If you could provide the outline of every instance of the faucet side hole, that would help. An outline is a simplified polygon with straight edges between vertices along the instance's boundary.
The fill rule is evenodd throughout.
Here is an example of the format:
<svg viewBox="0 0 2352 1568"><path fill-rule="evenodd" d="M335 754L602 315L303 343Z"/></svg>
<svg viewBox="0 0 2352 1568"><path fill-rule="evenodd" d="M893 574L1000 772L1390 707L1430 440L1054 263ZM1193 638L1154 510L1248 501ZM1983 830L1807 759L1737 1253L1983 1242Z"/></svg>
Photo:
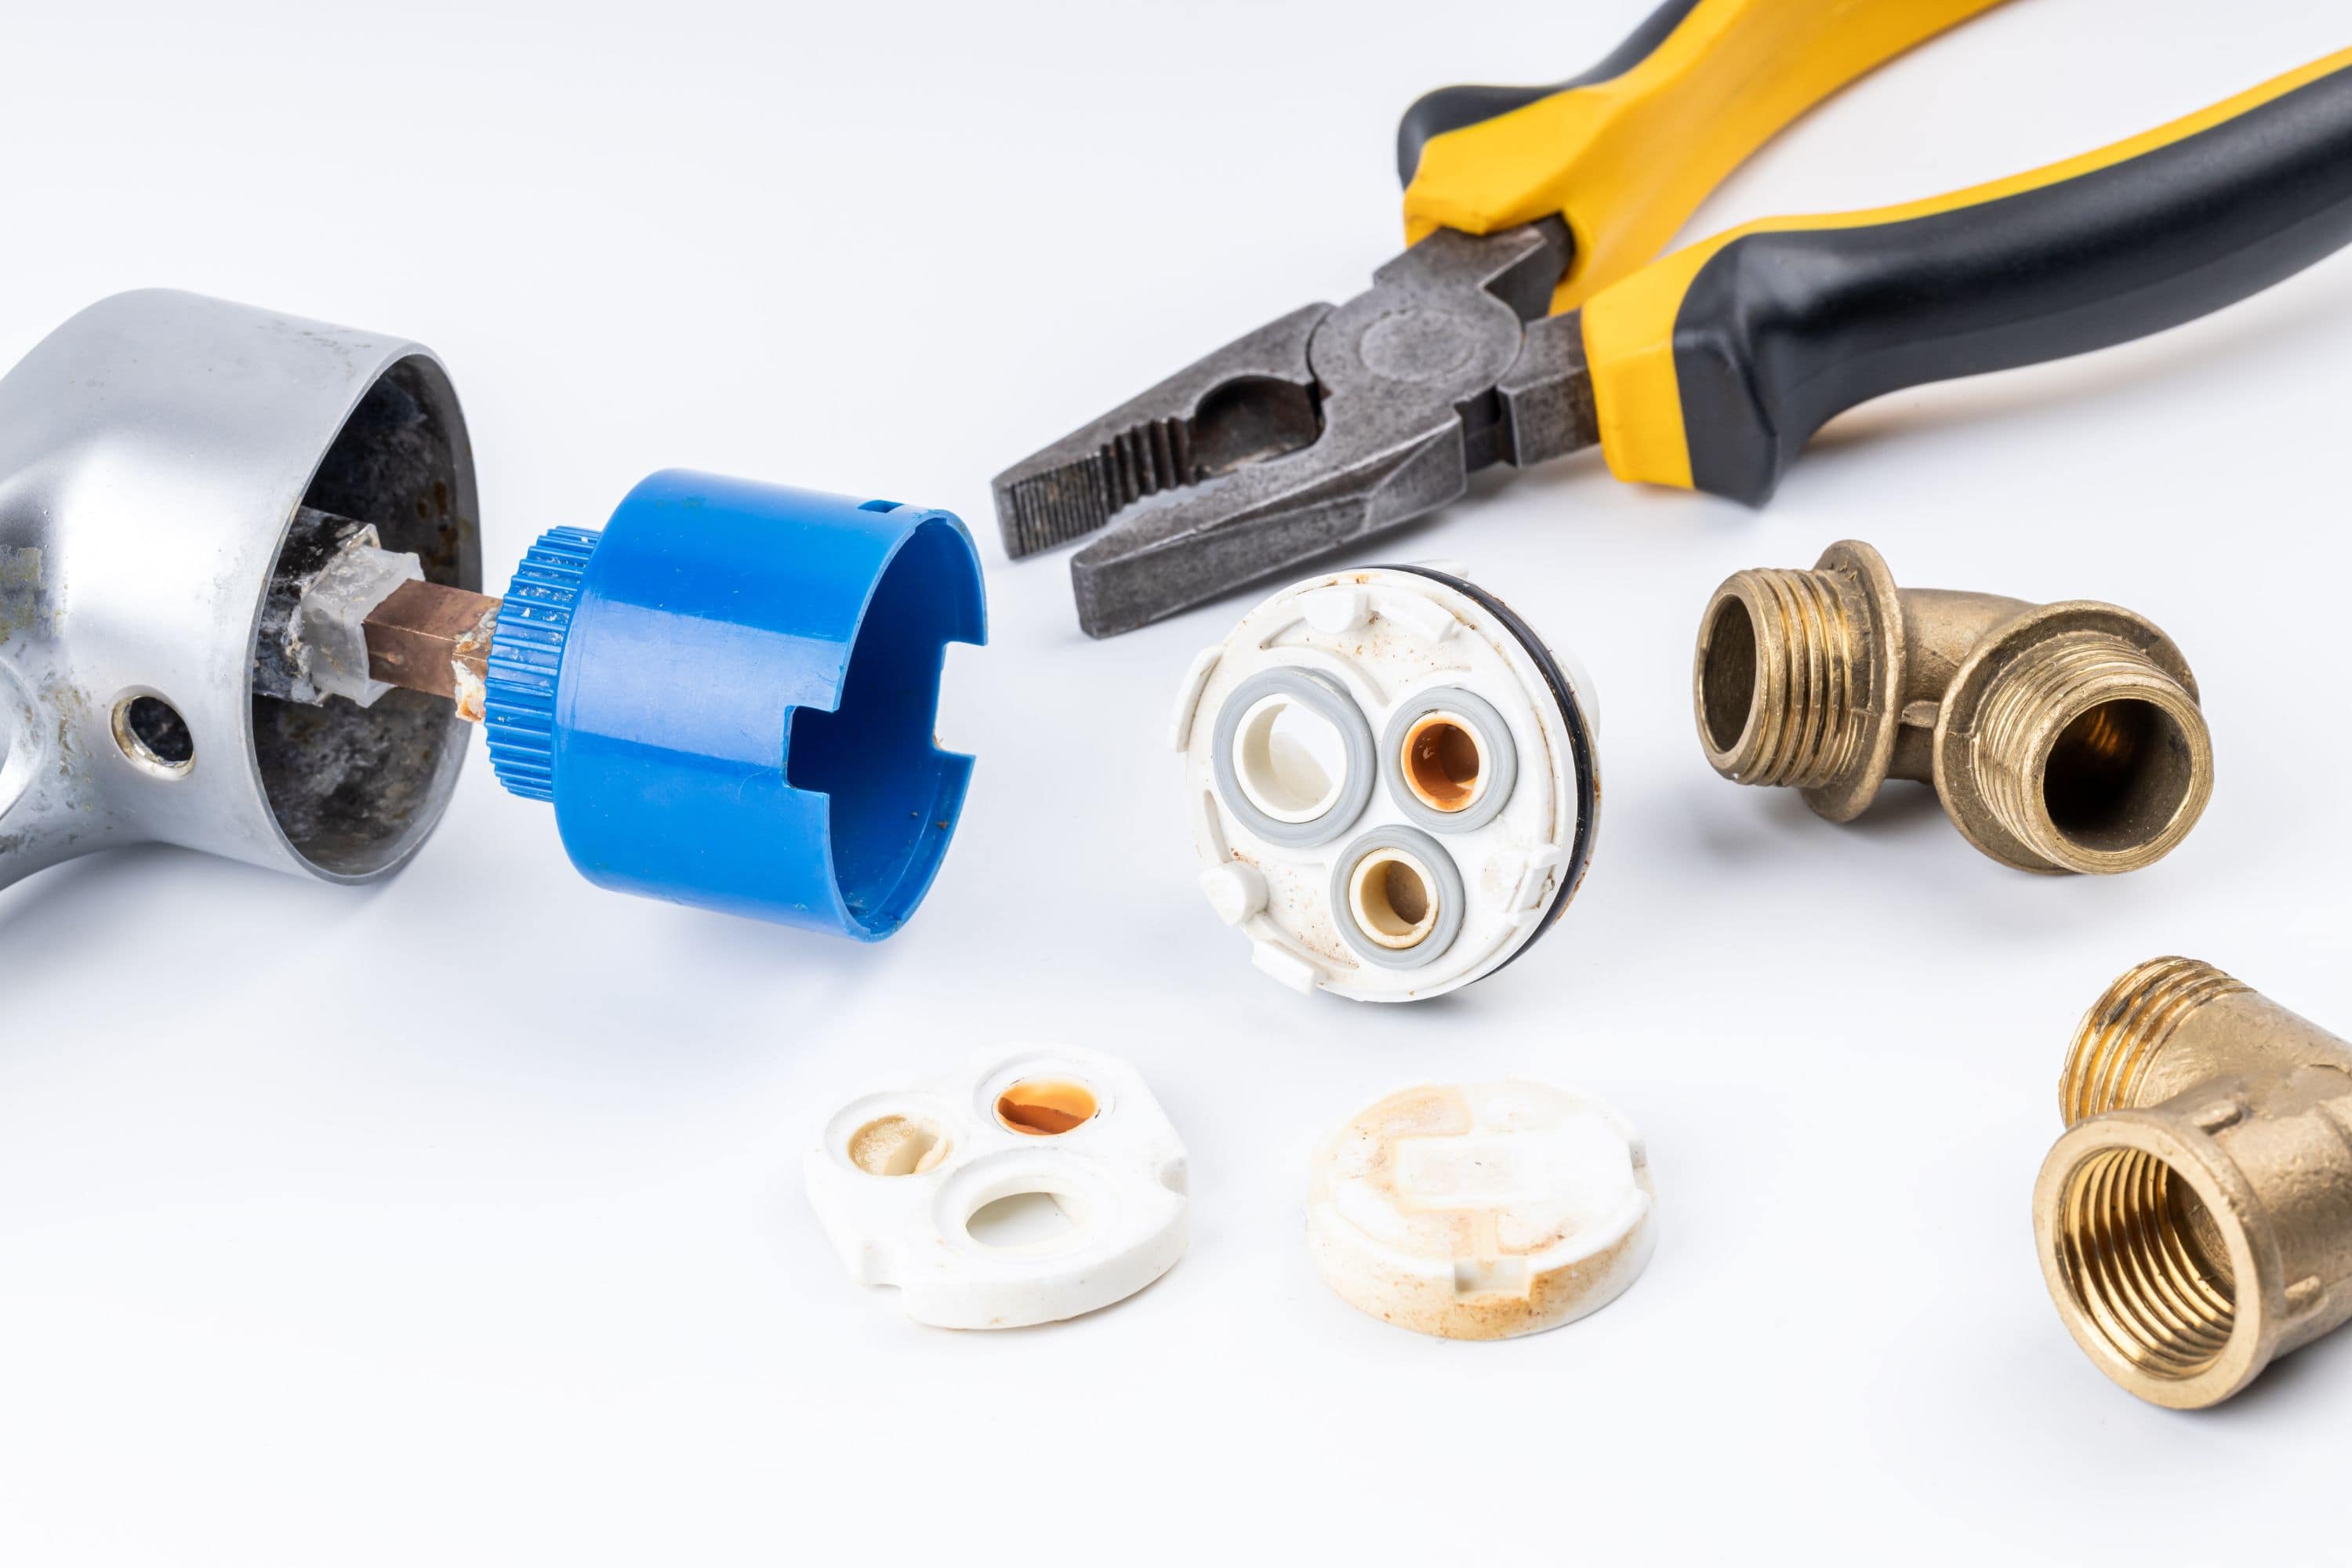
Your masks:
<svg viewBox="0 0 2352 1568"><path fill-rule="evenodd" d="M111 731L119 750L135 766L155 777L173 780L186 775L195 763L195 743L184 716L166 700L151 692L136 692L119 699L112 711Z"/></svg>

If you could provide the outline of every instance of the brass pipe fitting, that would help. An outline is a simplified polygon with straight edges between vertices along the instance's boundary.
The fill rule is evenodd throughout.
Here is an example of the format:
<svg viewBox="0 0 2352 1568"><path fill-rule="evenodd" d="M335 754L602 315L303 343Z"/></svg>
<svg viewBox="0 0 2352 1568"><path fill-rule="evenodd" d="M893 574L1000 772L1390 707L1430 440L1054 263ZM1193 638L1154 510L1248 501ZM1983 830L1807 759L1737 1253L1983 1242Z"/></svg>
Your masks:
<svg viewBox="0 0 2352 1568"><path fill-rule="evenodd" d="M2210 800L2214 766L2192 673L2172 640L2145 617L2104 603L2067 602L2040 606L1996 595L1897 587L1878 552L1864 542L1833 544L1811 571L1760 569L1736 574L1717 589L1701 622L1693 690L1700 739L1711 766L1735 783L1799 788L1815 813L1838 823L1859 816L1889 777L1933 784L1951 821L1982 852L2010 866L2039 873L2120 873L2154 864L2187 837Z"/></svg>
<svg viewBox="0 0 2352 1568"><path fill-rule="evenodd" d="M2066 1131L2042 1165L2033 1214L2042 1268L2054 1302L2077 1342L2113 1380L2147 1401L2178 1409L2210 1407L2239 1393L2273 1359L2311 1342L2352 1318L2352 1046L2279 1006L2209 964L2164 957L2128 972L2089 1010L2076 1032L2060 1089Z"/></svg>

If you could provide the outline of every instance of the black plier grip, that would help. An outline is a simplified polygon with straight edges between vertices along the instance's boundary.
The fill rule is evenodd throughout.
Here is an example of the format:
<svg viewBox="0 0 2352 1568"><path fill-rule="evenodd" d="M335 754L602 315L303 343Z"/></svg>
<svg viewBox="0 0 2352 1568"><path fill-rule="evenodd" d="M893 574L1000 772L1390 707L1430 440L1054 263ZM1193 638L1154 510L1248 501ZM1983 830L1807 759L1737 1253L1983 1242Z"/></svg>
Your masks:
<svg viewBox="0 0 2352 1568"><path fill-rule="evenodd" d="M1760 505L1811 436L1835 414L1898 388L2079 354L2168 328L2253 294L2352 241L2352 50L2329 57L2144 135L2010 179L1882 210L1755 222L1652 263L1649 257L1728 171L1799 111L1904 48L2000 0L1671 0L1597 70L1557 89L1444 89L1413 107L1401 137L1409 237L1446 230L1493 233L1554 217L1566 220L1577 249L1553 308L1578 308L1599 441L1620 479L1697 489Z"/></svg>

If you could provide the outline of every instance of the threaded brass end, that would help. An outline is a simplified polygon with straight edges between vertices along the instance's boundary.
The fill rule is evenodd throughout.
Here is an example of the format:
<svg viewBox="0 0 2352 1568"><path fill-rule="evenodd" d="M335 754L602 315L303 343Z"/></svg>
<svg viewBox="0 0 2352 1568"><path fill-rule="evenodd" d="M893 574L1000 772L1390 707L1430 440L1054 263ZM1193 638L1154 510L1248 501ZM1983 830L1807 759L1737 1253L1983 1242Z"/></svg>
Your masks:
<svg viewBox="0 0 2352 1568"><path fill-rule="evenodd" d="M2027 848L2062 869L2095 873L2133 870L2163 858L2192 830L2211 794L2212 768L2210 737L2193 693L2139 647L2108 632L2079 632L2042 641L2016 657L1987 688L1969 754L1976 792L1998 824Z"/></svg>
<svg viewBox="0 0 2352 1568"><path fill-rule="evenodd" d="M1825 787L1854 765L1863 746L1864 725L1860 705L1869 683L1858 667L1859 641L1846 598L1847 585L1830 572L1758 569L1738 573L1724 584L1706 611L1697 652L1696 686L1701 735L1709 762L1719 773L1744 784L1812 789Z"/></svg>
<svg viewBox="0 0 2352 1568"><path fill-rule="evenodd" d="M2061 1081L2061 1114L2069 1128L2095 1115L2137 1104L2139 1087L2152 1061L2177 1026L2196 1010L2217 998L2247 991L2248 986L2207 963L2168 956L2141 964L2119 978L2084 1016L2074 1037Z"/></svg>
<svg viewBox="0 0 2352 1568"><path fill-rule="evenodd" d="M2236 1290L2220 1226L2192 1190L2163 1160L2141 1148L2100 1149L2077 1163L2065 1179L2056 1240L2067 1288L2084 1317L2117 1356L2147 1377L2169 1382L2194 1378L2216 1366L2228 1346L2236 1322Z"/></svg>

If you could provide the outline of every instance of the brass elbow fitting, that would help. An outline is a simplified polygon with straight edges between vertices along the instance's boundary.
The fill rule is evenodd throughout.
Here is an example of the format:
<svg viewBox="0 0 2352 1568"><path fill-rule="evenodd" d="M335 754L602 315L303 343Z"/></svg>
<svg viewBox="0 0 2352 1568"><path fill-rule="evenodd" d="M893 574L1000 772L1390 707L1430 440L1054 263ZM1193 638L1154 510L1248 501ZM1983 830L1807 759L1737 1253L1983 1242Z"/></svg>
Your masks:
<svg viewBox="0 0 2352 1568"><path fill-rule="evenodd" d="M1736 574L1717 590L1700 626L1693 679L1697 727L1710 765L1735 783L1796 787L1817 814L1841 823L1862 814L1889 777L1933 784L1951 821L1986 855L2034 872L2118 873L2154 864L2187 837L2210 800L2213 772L2210 740L2189 668L2171 640L2147 618L2109 605L2073 601L2040 606L1994 595L1898 587L1873 547L1848 541L1830 547L1812 571L1759 569Z"/></svg>
<svg viewBox="0 0 2352 1568"><path fill-rule="evenodd" d="M2165 957L2128 972L2089 1010L2077 1031L2061 1084L2062 1112L2069 1126L2043 1164L2034 1196L2035 1230L2047 1286L2075 1341L2113 1380L2144 1399L2173 1409L2210 1407L2243 1389L2273 1359L2315 1341L2352 1317L2352 1047L2204 963Z"/></svg>

